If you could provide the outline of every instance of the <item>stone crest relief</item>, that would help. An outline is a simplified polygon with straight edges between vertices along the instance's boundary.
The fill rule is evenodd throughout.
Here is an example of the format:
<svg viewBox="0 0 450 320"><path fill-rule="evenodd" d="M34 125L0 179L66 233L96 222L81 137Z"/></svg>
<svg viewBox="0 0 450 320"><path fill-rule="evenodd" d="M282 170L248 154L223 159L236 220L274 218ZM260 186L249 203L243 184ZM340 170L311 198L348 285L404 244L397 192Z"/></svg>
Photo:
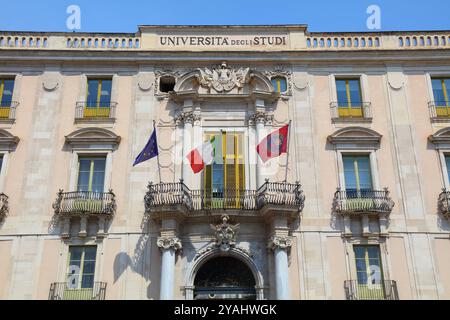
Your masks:
<svg viewBox="0 0 450 320"><path fill-rule="evenodd" d="M221 216L221 223L214 225L210 224L211 228L214 232L215 239L215 243L199 251L196 256L195 260L204 254L210 251L214 250L218 248L222 252L229 252L232 248L240 251L251 257L253 256L250 251L236 246L236 240L237 232L240 226L240 224L233 225L229 223L230 218L227 214Z"/></svg>
<svg viewBox="0 0 450 320"><path fill-rule="evenodd" d="M249 76L250 68L241 68L237 70L233 69L228 66L226 62L223 62L221 65L211 70L205 67L204 69L197 69L201 72L197 77L200 85L205 88L211 89L211 88L218 92L228 92L236 88L242 88L249 80Z"/></svg>

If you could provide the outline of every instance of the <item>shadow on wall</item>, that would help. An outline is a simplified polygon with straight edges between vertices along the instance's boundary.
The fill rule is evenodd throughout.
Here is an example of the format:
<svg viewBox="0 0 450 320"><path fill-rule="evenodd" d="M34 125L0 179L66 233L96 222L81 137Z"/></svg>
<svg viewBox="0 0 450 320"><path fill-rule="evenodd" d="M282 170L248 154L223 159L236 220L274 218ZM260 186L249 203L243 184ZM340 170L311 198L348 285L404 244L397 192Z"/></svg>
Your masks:
<svg viewBox="0 0 450 320"><path fill-rule="evenodd" d="M155 272L159 273L160 272L159 268L154 269L149 266L154 265L158 266L161 264L157 261L150 263L155 258L148 255L154 252L150 247L152 244L148 232L146 232L148 224L148 218L144 216L141 227L144 232L139 238L136 244L133 255L131 256L126 252L121 252L116 255L113 266L114 280L115 284L125 272L130 268L132 272L141 276L146 282L150 282L147 288L147 299L159 299L159 276L155 275Z"/></svg>

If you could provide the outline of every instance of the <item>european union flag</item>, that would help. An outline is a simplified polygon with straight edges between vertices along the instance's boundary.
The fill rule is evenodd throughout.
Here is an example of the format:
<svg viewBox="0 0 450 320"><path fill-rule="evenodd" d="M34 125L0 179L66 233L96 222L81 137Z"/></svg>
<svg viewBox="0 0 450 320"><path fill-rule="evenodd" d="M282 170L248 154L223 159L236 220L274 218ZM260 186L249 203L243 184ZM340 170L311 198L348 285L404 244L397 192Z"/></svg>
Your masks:
<svg viewBox="0 0 450 320"><path fill-rule="evenodd" d="M137 157L133 165L134 166L135 166L140 163L155 157L159 155L158 149L156 132L156 128L155 128L149 140L146 145L142 151Z"/></svg>

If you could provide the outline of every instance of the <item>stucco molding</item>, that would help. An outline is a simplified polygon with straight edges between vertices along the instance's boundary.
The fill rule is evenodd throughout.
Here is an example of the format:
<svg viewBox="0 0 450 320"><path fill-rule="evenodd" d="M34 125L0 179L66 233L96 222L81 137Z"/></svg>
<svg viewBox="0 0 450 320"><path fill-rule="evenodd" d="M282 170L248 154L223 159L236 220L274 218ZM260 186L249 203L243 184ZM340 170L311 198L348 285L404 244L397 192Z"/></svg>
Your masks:
<svg viewBox="0 0 450 320"><path fill-rule="evenodd" d="M18 137L13 135L7 131L3 129L0 129L0 151L7 151L9 152L14 150L17 146L20 140Z"/></svg>
<svg viewBox="0 0 450 320"><path fill-rule="evenodd" d="M109 130L102 128L92 127L94 128L84 128L73 132L65 137L66 143L68 145L73 149L80 148L84 148L95 145L97 146L101 146L106 149L116 149L120 143L121 137Z"/></svg>
<svg viewBox="0 0 450 320"><path fill-rule="evenodd" d="M428 139L430 142L436 146L436 149L450 148L450 127L446 127L439 130L435 133L429 136Z"/></svg>
<svg viewBox="0 0 450 320"><path fill-rule="evenodd" d="M337 148L344 148L349 146L347 145L352 145L359 148L379 149L382 137L382 135L371 129L357 126L351 126L340 129L336 131L331 135L327 137L328 142L333 145Z"/></svg>

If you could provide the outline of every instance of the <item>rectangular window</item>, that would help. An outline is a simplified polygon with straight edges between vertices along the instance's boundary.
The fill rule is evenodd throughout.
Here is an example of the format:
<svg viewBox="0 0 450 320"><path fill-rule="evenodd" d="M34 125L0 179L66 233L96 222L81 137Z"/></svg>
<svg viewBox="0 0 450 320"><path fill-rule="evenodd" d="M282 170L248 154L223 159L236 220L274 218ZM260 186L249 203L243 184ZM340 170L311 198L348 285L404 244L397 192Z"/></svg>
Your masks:
<svg viewBox="0 0 450 320"><path fill-rule="evenodd" d="M9 118L10 114L10 108L12 104L12 100L14 87L14 79L0 79L0 118Z"/></svg>
<svg viewBox="0 0 450 320"><path fill-rule="evenodd" d="M361 156L345 155L343 158L344 169L345 185L347 193L347 197L351 197L352 195L356 196L366 191L371 191L373 187L372 182L372 178L370 166L370 159L368 155Z"/></svg>
<svg viewBox="0 0 450 320"><path fill-rule="evenodd" d="M448 181L450 182L450 155L445 155L446 166L447 172Z"/></svg>
<svg viewBox="0 0 450 320"><path fill-rule="evenodd" d="M339 117L363 117L363 113L362 98L360 80L358 79L336 79L336 84L338 104L339 113Z"/></svg>
<svg viewBox="0 0 450 320"><path fill-rule="evenodd" d="M106 157L79 157L78 187L77 190L79 191L100 192L104 192L105 171L106 161Z"/></svg>
<svg viewBox="0 0 450 320"><path fill-rule="evenodd" d="M109 117L110 113L111 101L112 79L88 79L88 89L87 94L86 107L84 113L85 118L94 117L92 118L101 117Z"/></svg>
<svg viewBox="0 0 450 320"><path fill-rule="evenodd" d="M444 117L450 117L450 78L432 78L432 86L434 98L434 102L437 116Z"/></svg>
<svg viewBox="0 0 450 320"><path fill-rule="evenodd" d="M219 199L218 201L212 200L211 205L221 206L225 205L234 207L239 206L240 198L244 193L245 185L244 156L243 133L223 132L219 133L213 133L206 135L207 141L212 141L214 148L214 163L206 166L204 176L204 189L206 199Z"/></svg>
<svg viewBox="0 0 450 320"><path fill-rule="evenodd" d="M97 246L71 246L69 250L69 258L67 276L67 281L69 289L76 289L93 288L94 284L95 276L95 270Z"/></svg>
<svg viewBox="0 0 450 320"><path fill-rule="evenodd" d="M383 273L382 267L380 250L379 246L373 245L355 245L354 250L357 279L357 294L359 299L384 299L385 297Z"/></svg>

